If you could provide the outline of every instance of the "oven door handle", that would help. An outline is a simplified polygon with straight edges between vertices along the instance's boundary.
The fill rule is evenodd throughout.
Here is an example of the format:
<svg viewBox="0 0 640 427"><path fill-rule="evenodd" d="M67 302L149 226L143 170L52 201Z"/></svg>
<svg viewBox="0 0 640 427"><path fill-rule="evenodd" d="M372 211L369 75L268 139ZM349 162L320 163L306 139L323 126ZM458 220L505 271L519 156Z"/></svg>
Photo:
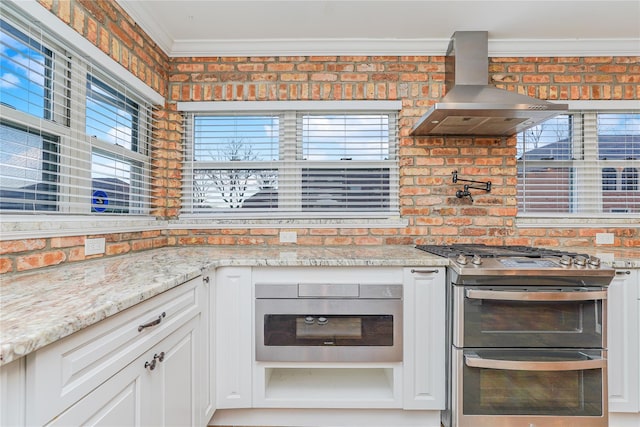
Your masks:
<svg viewBox="0 0 640 427"><path fill-rule="evenodd" d="M501 291L470 289L465 290L466 297L471 299L490 300L525 301L542 301L546 302L561 301L576 301L599 300L605 300L607 297L607 290L589 291L567 292L549 292L543 291L539 292L525 291Z"/></svg>
<svg viewBox="0 0 640 427"><path fill-rule="evenodd" d="M518 361L490 359L483 358L475 354L472 355L468 354L464 356L466 365L475 368L483 368L501 370L532 371L571 371L593 369L602 369L606 367L607 361L603 358L592 358L588 360L562 361Z"/></svg>

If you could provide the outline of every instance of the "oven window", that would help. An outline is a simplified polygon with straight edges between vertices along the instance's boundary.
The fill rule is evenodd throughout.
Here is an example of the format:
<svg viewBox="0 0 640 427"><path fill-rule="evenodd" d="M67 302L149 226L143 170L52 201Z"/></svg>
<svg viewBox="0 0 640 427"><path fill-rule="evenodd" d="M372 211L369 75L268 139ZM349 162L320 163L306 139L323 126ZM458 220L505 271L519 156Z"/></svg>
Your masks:
<svg viewBox="0 0 640 427"><path fill-rule="evenodd" d="M276 314L264 315L264 336L265 346L393 346L393 315L322 315L312 314L304 315L294 314L290 315Z"/></svg>
<svg viewBox="0 0 640 427"><path fill-rule="evenodd" d="M509 369L493 369L470 367L465 363L463 370L463 403L465 415L532 415L579 416L601 416L603 412L602 391L602 383L603 373L602 369L564 370L527 370L527 361L544 362L561 362L586 360L583 353L557 352L551 351L526 354L512 353L497 353L488 351L480 353L482 357L507 361L519 360L523 362L521 370Z"/></svg>
<svg viewBox="0 0 640 427"><path fill-rule="evenodd" d="M602 300L578 301L520 301L493 299L477 299L464 297L464 347L560 347L589 348L602 347L603 334Z"/></svg>
<svg viewBox="0 0 640 427"><path fill-rule="evenodd" d="M539 332L576 333L583 329L583 304L571 303L539 303L506 301L484 301L479 313L482 332L487 333L512 332Z"/></svg>

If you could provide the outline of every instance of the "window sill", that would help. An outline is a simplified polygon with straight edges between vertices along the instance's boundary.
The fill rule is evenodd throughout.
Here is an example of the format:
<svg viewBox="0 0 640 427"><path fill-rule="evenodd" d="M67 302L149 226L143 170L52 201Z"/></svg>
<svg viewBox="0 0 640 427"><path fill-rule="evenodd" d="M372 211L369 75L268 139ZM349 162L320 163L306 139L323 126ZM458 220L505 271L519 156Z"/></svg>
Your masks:
<svg viewBox="0 0 640 427"><path fill-rule="evenodd" d="M368 228L372 227L377 228L405 228L408 224L407 220L399 217L357 218L272 218L265 219L247 218L227 219L229 218L211 217L204 218L201 216L191 215L193 216L181 216L179 220L169 221L168 229L206 229L214 227L221 228L257 228L261 227L274 228Z"/></svg>
<svg viewBox="0 0 640 427"><path fill-rule="evenodd" d="M567 217L566 213L554 215L550 214L544 215L521 215L516 216L516 228L565 228L569 227L574 228L619 228L638 227L640 223L637 217L625 216L598 216L597 214L589 215L574 215Z"/></svg>
<svg viewBox="0 0 640 427"><path fill-rule="evenodd" d="M111 216L45 215L2 215L2 220L0 224L0 241L26 239L57 237L65 237L83 235L98 235L115 233L149 231L166 228L166 221L160 221L148 216L135 217Z"/></svg>
<svg viewBox="0 0 640 427"><path fill-rule="evenodd" d="M317 218L296 218L286 219L282 218L262 219L234 219L191 217L168 221L145 216L137 217L107 216L75 216L39 215L35 216L15 215L3 215L0 224L0 241L93 235L159 230L188 229L237 228L327 228L403 228L407 226L407 221L398 217L325 219Z"/></svg>

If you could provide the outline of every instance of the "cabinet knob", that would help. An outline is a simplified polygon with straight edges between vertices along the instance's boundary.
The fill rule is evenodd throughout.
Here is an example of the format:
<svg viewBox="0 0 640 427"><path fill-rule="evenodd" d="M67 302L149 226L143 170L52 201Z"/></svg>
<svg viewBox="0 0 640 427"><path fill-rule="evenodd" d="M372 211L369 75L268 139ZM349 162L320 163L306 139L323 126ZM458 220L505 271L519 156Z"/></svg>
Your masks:
<svg viewBox="0 0 640 427"><path fill-rule="evenodd" d="M163 362L165 356L165 352L161 352L160 354L154 354L154 364L156 359L157 360L160 362Z"/></svg>
<svg viewBox="0 0 640 427"><path fill-rule="evenodd" d="M156 360L154 356L154 359L150 362L146 361L144 366L147 370L147 368L151 371L155 369L156 365Z"/></svg>

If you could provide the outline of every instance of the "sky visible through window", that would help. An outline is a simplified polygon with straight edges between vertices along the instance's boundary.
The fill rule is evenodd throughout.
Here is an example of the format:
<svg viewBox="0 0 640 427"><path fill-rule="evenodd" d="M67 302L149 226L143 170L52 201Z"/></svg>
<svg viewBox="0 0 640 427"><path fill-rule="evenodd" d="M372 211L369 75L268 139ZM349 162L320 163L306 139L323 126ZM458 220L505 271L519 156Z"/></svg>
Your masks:
<svg viewBox="0 0 640 427"><path fill-rule="evenodd" d="M49 78L50 68L46 63L51 60L52 53L36 42L28 38L4 21L0 19L0 56L0 88L2 92L2 104L11 108L28 113L41 118L45 118L46 87Z"/></svg>

